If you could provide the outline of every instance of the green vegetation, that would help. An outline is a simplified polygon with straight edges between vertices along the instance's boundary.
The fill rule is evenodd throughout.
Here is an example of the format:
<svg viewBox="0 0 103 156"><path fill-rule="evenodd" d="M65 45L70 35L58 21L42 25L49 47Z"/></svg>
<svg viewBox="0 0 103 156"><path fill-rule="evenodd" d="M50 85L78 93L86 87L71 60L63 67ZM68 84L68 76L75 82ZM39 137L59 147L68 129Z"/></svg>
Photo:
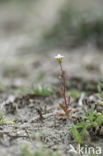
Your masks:
<svg viewBox="0 0 103 156"><path fill-rule="evenodd" d="M32 93L32 90L30 88L26 88L23 86L21 86L21 87L15 90L14 89L14 94L19 95L23 95Z"/></svg>
<svg viewBox="0 0 103 156"><path fill-rule="evenodd" d="M22 150L22 154L21 152L20 156L60 156L62 155L57 152L55 152L55 153L49 150L42 148L43 149L38 149L38 151L31 151L26 145Z"/></svg>
<svg viewBox="0 0 103 156"><path fill-rule="evenodd" d="M71 91L70 89L70 93L72 97L76 99L80 97L81 96L81 92L75 89L72 89Z"/></svg>
<svg viewBox="0 0 103 156"><path fill-rule="evenodd" d="M35 87L30 88L26 88L22 86L22 87L16 90L15 93L15 94L19 95L30 94L34 94L42 96L48 96L53 94L54 92L54 90L50 87L38 86L40 87L34 88Z"/></svg>
<svg viewBox="0 0 103 156"><path fill-rule="evenodd" d="M81 144L85 143L87 135L88 136L90 137L90 132L92 129L92 134L94 133L96 134L100 127L103 123L103 114L99 114L96 112L95 111L93 107L92 107L90 111L88 112L84 107L83 110L84 108L84 113L81 115L79 117L80 122L75 125L72 125L69 130L69 135L72 135L74 139L74 141L80 144Z"/></svg>
<svg viewBox="0 0 103 156"><path fill-rule="evenodd" d="M39 88L34 89L34 93L37 95L46 96L52 95L53 93L53 92L52 88L40 86Z"/></svg>

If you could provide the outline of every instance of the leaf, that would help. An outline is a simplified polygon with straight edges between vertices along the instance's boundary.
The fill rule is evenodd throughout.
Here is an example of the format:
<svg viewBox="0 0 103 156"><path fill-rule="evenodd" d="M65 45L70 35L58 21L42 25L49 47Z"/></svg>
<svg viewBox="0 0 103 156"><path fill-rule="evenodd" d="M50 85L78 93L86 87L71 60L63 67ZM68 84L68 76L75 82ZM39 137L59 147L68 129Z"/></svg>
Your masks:
<svg viewBox="0 0 103 156"><path fill-rule="evenodd" d="M80 134L75 126L73 126L72 129L73 136L75 137L75 141L79 143L80 145L82 142L82 138Z"/></svg>
<svg viewBox="0 0 103 156"><path fill-rule="evenodd" d="M64 104L59 104L60 108L65 112L66 112L66 108Z"/></svg>

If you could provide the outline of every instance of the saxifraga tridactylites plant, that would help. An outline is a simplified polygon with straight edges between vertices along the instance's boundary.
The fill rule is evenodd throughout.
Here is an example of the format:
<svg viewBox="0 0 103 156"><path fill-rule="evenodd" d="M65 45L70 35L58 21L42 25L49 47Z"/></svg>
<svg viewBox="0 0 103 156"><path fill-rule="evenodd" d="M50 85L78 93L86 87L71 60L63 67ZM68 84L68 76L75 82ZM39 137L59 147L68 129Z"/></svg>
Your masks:
<svg viewBox="0 0 103 156"><path fill-rule="evenodd" d="M60 108L64 111L62 112L58 112L58 113L60 116L60 118L65 119L67 119L70 114L76 111L74 110L69 109L70 101L70 96L67 97L66 94L66 80L65 76L66 72L63 70L62 61L62 60L64 56L63 56L59 54L56 56L55 55L55 60L56 58L60 66L61 74L60 75L63 82L63 84L61 88L61 92L63 96L64 100L64 102L60 104L59 103Z"/></svg>

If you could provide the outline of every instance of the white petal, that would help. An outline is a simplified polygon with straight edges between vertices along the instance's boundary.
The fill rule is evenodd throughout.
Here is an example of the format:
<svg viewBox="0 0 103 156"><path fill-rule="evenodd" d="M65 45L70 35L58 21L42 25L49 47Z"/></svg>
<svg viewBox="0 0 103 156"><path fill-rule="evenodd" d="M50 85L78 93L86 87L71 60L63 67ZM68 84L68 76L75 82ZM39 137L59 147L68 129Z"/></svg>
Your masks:
<svg viewBox="0 0 103 156"><path fill-rule="evenodd" d="M59 54L53 58L60 59L58 58L62 58L65 57Z"/></svg>

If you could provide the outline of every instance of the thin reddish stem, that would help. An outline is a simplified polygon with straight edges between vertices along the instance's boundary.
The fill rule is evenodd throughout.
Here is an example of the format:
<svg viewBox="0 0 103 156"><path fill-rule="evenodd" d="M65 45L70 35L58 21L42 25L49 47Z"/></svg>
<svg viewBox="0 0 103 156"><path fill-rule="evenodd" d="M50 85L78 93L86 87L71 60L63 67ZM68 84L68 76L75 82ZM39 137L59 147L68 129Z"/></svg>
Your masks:
<svg viewBox="0 0 103 156"><path fill-rule="evenodd" d="M62 64L60 63L61 72L62 76L61 74L63 81L63 92L64 100L66 108L66 112L68 110L68 106L66 98L66 84L65 75L63 74L65 74L62 67Z"/></svg>

